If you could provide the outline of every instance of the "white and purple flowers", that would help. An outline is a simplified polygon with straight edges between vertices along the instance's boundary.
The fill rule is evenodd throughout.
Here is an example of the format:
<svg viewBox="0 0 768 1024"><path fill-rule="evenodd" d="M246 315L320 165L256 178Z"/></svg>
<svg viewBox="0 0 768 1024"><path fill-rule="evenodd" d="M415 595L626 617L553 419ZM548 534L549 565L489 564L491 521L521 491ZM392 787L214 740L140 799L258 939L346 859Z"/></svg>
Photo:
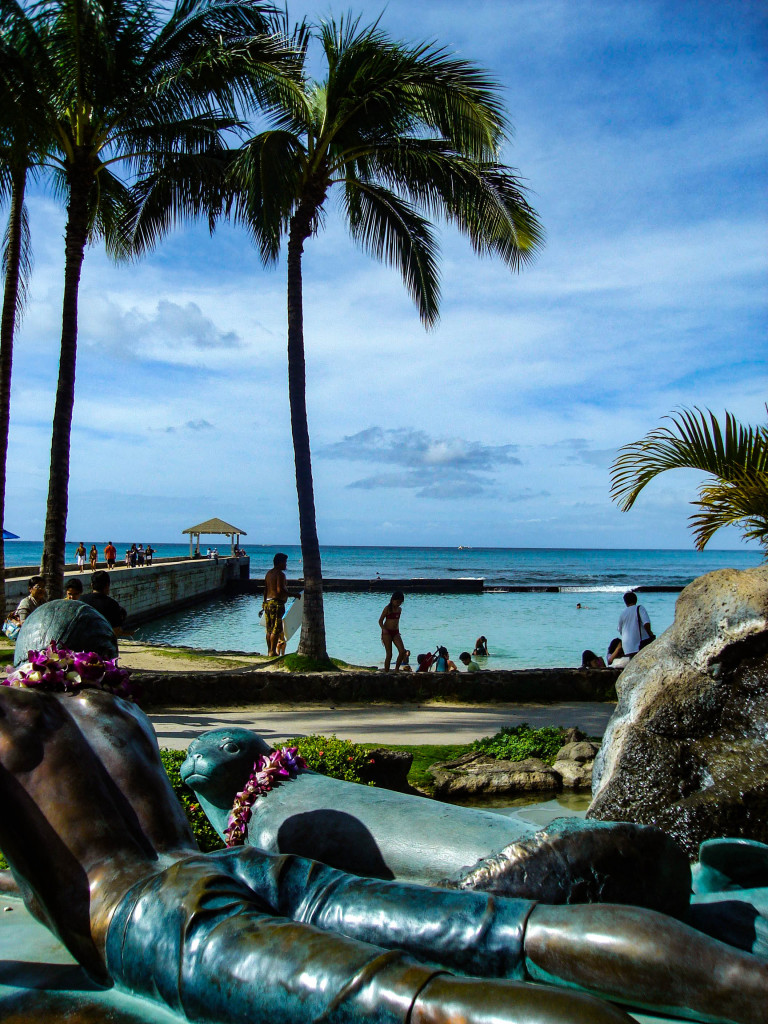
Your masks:
<svg viewBox="0 0 768 1024"><path fill-rule="evenodd" d="M252 772L245 784L243 791L238 793L229 816L227 828L224 833L227 846L232 847L244 844L247 836L248 824L252 814L252 806L258 797L275 788L283 778L295 778L298 773L306 767L306 762L297 752L297 747L284 747L261 757L253 766Z"/></svg>
<svg viewBox="0 0 768 1024"><path fill-rule="evenodd" d="M28 651L28 660L16 668L7 665L5 678L0 678L0 684L13 687L34 688L56 692L75 692L84 688L100 688L121 697L132 700L136 694L129 681L130 674L129 670L118 667L116 659L106 660L94 652L75 652L65 648L59 648L53 641L44 651Z"/></svg>

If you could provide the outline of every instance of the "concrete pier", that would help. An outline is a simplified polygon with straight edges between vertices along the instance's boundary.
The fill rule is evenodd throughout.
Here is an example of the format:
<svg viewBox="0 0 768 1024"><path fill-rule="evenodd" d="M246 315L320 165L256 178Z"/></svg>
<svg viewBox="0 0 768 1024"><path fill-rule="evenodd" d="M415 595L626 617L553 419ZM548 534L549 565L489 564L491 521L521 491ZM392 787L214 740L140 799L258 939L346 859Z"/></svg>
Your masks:
<svg viewBox="0 0 768 1024"><path fill-rule="evenodd" d="M110 571L110 596L128 610L127 625L140 623L192 604L226 590L230 582L248 577L250 562L248 557L219 556L218 560L206 558L155 559L153 565L130 568L123 566ZM13 609L28 592L28 578L40 570L26 566L24 575L13 575L5 581L6 608ZM90 570L79 573L77 565L67 565L64 578L76 577L80 579L86 592L90 589ZM106 567L101 563L98 568Z"/></svg>

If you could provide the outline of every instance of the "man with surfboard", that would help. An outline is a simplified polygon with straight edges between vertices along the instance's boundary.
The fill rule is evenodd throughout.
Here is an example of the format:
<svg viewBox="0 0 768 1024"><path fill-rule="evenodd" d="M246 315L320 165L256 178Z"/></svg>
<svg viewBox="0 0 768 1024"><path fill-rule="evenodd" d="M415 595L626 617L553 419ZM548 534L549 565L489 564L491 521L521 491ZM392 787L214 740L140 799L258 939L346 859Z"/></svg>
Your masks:
<svg viewBox="0 0 768 1024"><path fill-rule="evenodd" d="M288 593L285 571L287 564L287 554L279 552L274 555L273 562L273 568L266 573L264 584L264 599L263 604L268 650L268 656L274 657L284 654L286 641L283 626L283 619Z"/></svg>

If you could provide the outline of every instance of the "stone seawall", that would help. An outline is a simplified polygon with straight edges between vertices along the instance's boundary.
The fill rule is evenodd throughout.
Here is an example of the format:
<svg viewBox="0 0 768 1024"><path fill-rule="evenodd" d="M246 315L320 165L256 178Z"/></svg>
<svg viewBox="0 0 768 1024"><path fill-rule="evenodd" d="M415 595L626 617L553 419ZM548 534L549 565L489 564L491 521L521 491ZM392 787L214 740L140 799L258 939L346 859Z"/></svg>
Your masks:
<svg viewBox="0 0 768 1024"><path fill-rule="evenodd" d="M436 698L471 704L482 704L496 701L513 702L603 701L616 700L615 682L619 674L618 669L584 670L572 668L554 668L473 673L435 673L365 672L289 673L247 669L217 672L175 673L133 672L133 676L143 690L139 703L144 707L186 708L235 706L285 703L400 702L421 702Z"/></svg>
<svg viewBox="0 0 768 1024"><path fill-rule="evenodd" d="M133 568L116 568L110 572L110 596L128 610L128 625L139 623L194 603L225 590L230 580L240 579L243 573L247 576L249 569L249 558L221 557L217 561L208 558L167 560L152 565ZM12 610L28 592L27 577L8 578L5 584L6 606ZM65 578L79 577L86 592L90 589L90 571L79 573L68 568Z"/></svg>

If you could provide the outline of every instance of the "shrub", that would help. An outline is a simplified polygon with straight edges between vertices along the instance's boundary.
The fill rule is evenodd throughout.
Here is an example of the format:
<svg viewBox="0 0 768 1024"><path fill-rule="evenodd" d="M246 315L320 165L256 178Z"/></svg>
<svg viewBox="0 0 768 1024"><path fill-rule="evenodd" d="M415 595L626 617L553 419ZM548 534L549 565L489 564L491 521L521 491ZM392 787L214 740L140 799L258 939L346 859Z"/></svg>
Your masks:
<svg viewBox="0 0 768 1024"><path fill-rule="evenodd" d="M308 768L323 775L350 782L363 783L360 772L363 767L372 760L367 750L362 746L347 740L338 739L335 735L327 737L316 734L304 737L295 737L285 741L285 746L297 746L300 754L306 761Z"/></svg>
<svg viewBox="0 0 768 1024"><path fill-rule="evenodd" d="M517 761L533 757L538 758L551 765L554 761L557 753L563 745L564 730L557 727L530 728L526 722L517 726L503 728L493 736L474 741L471 745L471 749L479 751L497 759Z"/></svg>

